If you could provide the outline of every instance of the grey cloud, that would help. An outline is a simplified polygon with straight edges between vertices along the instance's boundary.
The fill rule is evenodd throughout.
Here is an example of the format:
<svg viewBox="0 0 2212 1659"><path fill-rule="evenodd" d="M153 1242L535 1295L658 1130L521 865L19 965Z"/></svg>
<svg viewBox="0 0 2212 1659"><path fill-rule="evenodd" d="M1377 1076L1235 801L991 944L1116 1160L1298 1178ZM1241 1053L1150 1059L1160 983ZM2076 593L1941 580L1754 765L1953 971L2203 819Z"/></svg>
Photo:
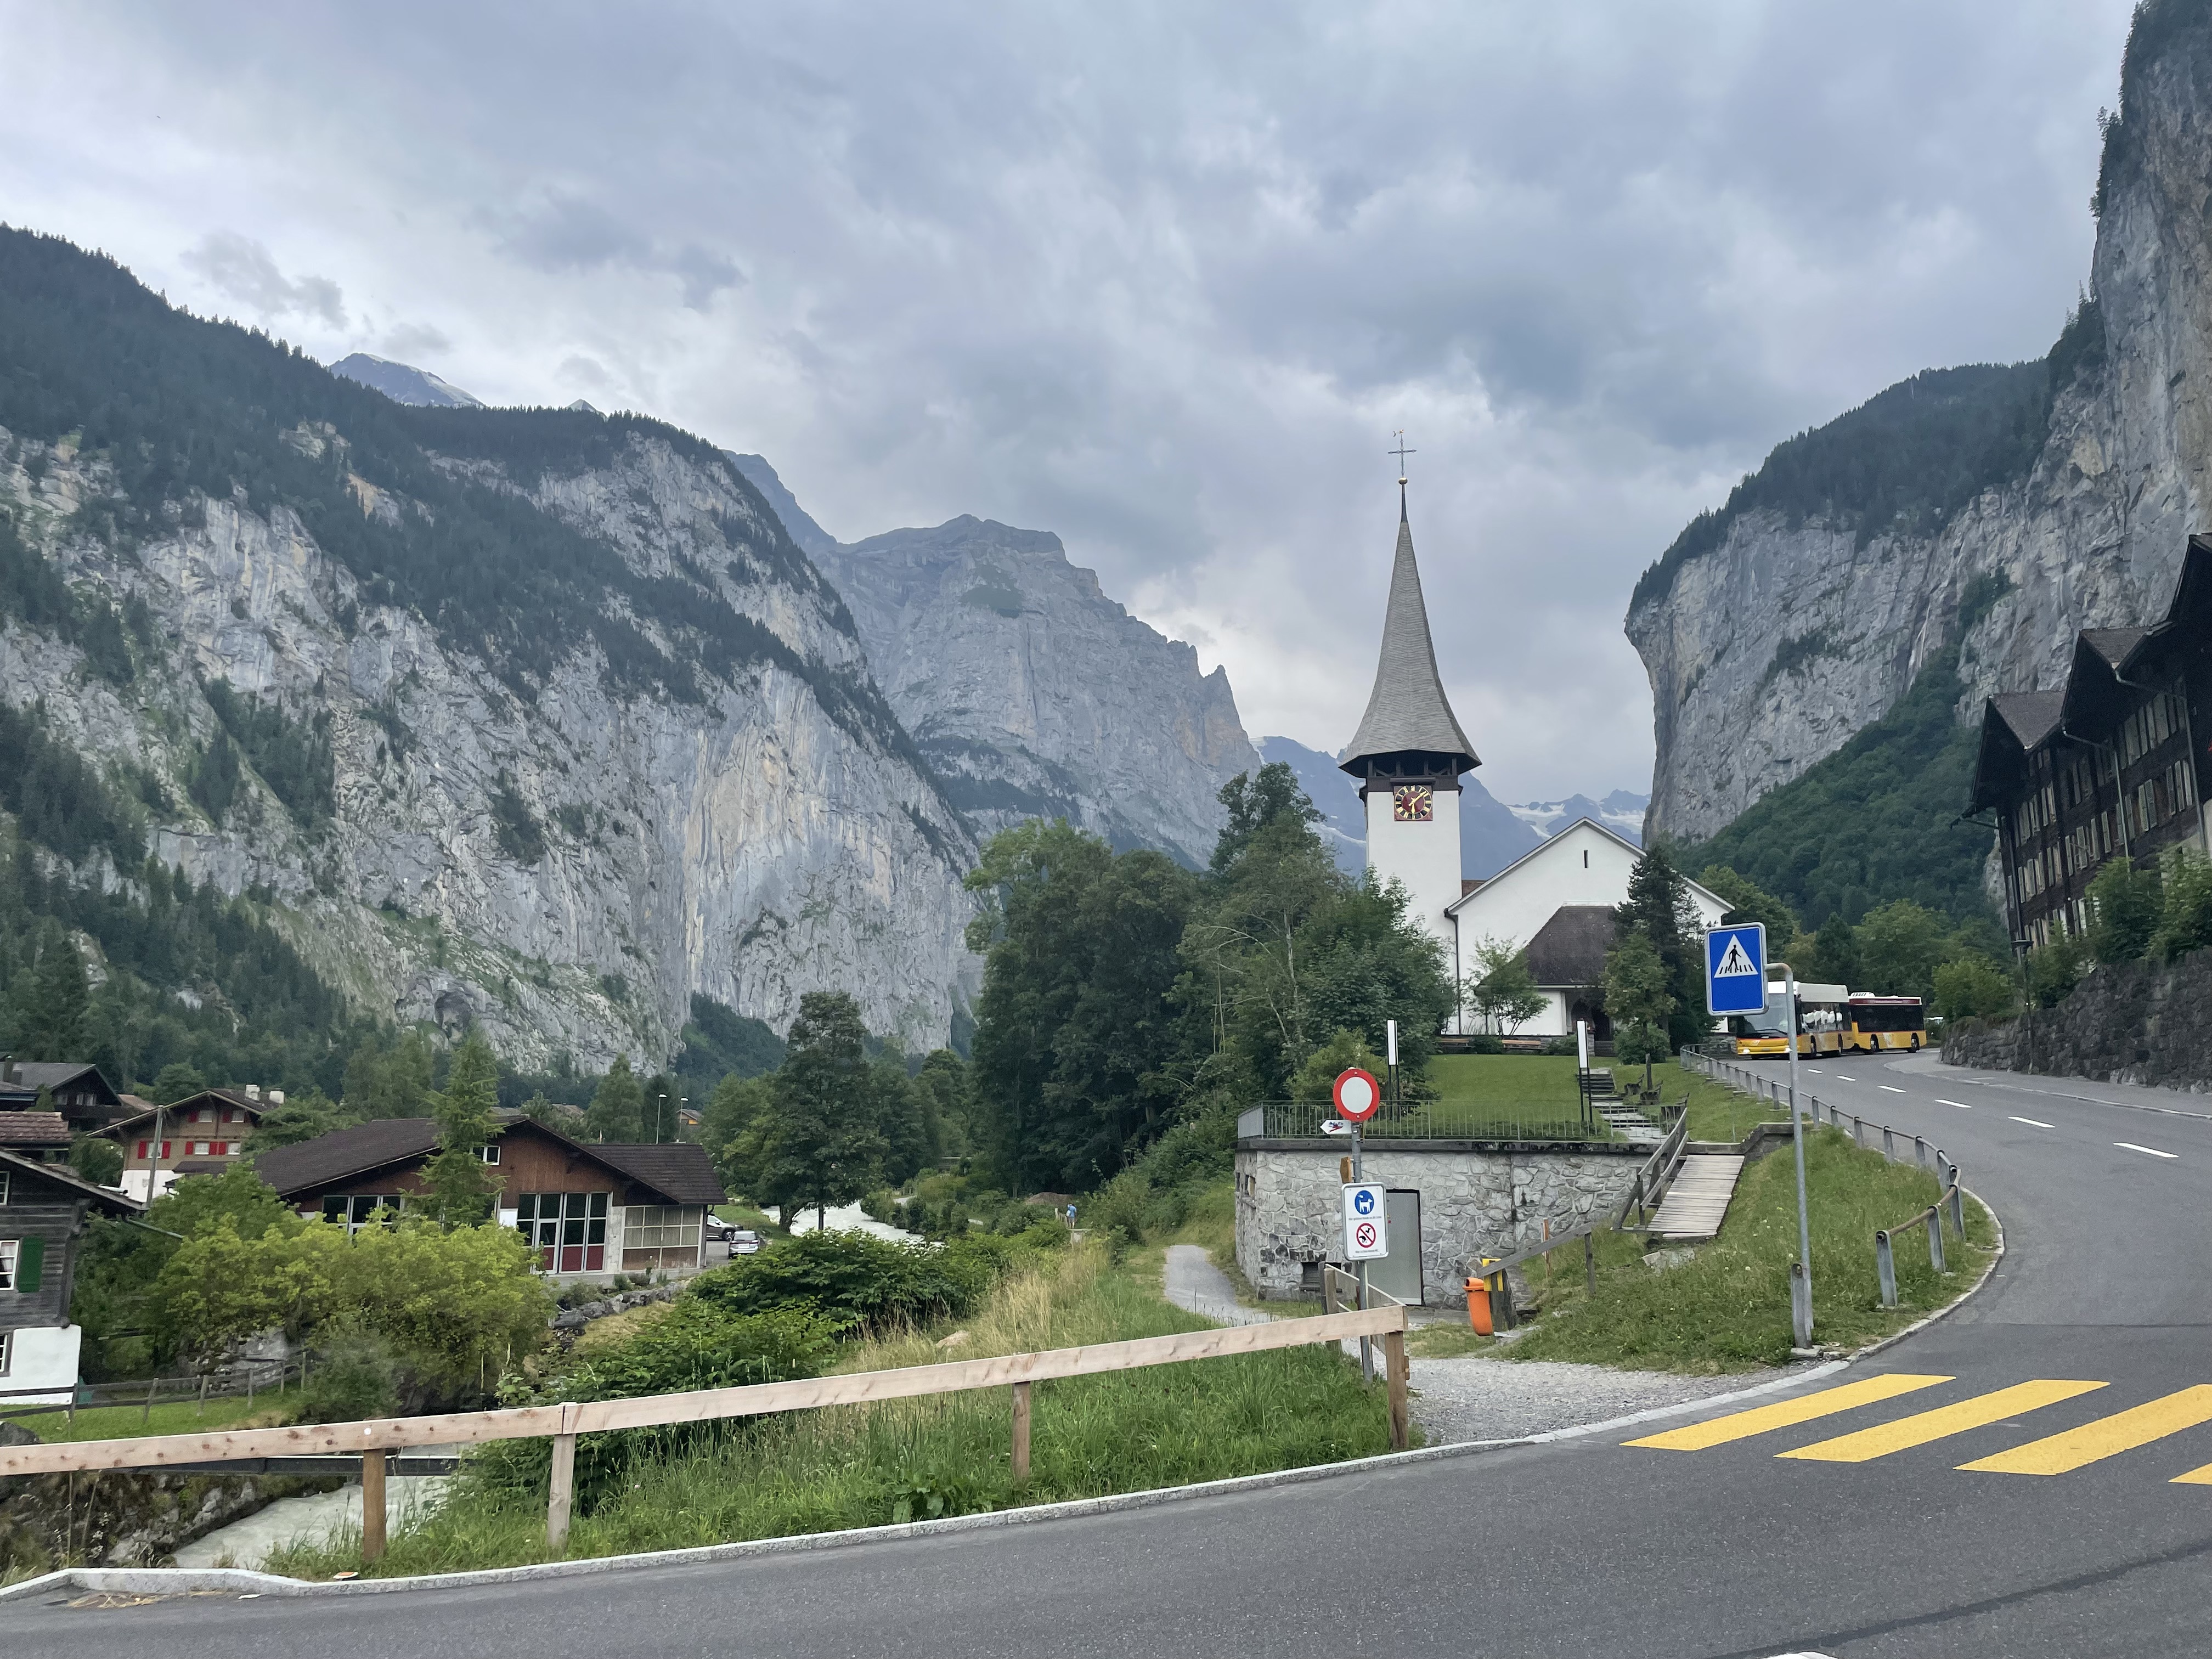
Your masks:
<svg viewBox="0 0 2212 1659"><path fill-rule="evenodd" d="M1218 642L1252 728L1340 744L1364 700L1396 512L1388 434L1412 428L1416 528L1453 693L1490 725L1474 733L1494 789L1522 799L1631 784L1649 755L1648 694L1619 624L1636 573L1775 442L1926 365L2032 356L2050 343L2086 268L2098 104L2112 102L2127 8L2035 0L1993 9L1708 0L1544 8L1404 6L1382 20L1316 0L1241 9L954 0L927 9L836 1L785 9L532 8L460 0L187 14L85 1L47 26L57 63L124 64L143 90L120 100L76 75L26 77L27 108L0 114L0 185L15 216L108 246L157 277L168 255L131 240L179 190L214 189L210 216L310 258L381 316L434 315L454 340L444 369L501 403L620 397L737 449L767 453L810 511L849 536L971 512L1055 530L1115 596ZM153 109L222 167L175 179L76 167L77 132L105 129L118 107ZM184 268L274 314L313 297L243 235Z"/></svg>
<svg viewBox="0 0 2212 1659"><path fill-rule="evenodd" d="M202 277L222 295L246 307L262 319L273 319L295 314L318 319L336 330L346 327L346 316L339 284L325 277L307 275L293 281L285 278L267 247L259 241L234 232L212 232L179 258L184 267Z"/></svg>
<svg viewBox="0 0 2212 1659"><path fill-rule="evenodd" d="M740 285L745 278L734 261L690 241L665 250L599 205L569 194L555 193L521 208L483 214L499 250L519 263L550 275L587 271L617 264L672 275L678 279L685 307L704 311L718 292Z"/></svg>
<svg viewBox="0 0 2212 1659"><path fill-rule="evenodd" d="M385 353L396 360L419 363L421 358L441 356L452 349L452 342L445 333L433 325L420 324L404 324L388 329L383 337Z"/></svg>

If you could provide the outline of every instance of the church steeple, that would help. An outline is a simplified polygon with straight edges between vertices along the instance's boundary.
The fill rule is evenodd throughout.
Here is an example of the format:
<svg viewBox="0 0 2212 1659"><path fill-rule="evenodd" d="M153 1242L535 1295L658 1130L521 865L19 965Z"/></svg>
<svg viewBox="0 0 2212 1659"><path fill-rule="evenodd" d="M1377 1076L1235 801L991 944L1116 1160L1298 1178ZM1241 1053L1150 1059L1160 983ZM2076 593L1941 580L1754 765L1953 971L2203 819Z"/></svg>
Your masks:
<svg viewBox="0 0 2212 1659"><path fill-rule="evenodd" d="M1401 478L1401 514L1376 674L1365 713L1340 768L1364 781L1376 772L1445 774L1453 779L1481 763L1452 712L1440 680L1403 495Z"/></svg>

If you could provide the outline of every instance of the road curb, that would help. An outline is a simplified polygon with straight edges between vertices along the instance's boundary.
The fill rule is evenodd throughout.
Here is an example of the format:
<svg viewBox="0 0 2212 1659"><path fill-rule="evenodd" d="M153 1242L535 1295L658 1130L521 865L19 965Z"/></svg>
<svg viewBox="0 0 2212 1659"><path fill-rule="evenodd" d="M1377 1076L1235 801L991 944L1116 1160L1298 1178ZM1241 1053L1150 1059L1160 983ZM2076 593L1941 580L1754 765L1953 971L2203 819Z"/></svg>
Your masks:
<svg viewBox="0 0 2212 1659"><path fill-rule="evenodd" d="M362 1595L487 1586L653 1567L706 1564L1106 1514L1390 1469L1395 1468L1573 1439L1796 1387L1844 1369L1850 1361L1838 1358L1739 1390L1524 1437L1462 1443L1179 1486L1035 1505L978 1515L787 1537L453 1573L377 1579L306 1581L243 1569L65 1568L0 1589L0 1603L68 1590L152 1595L213 1592L280 1598Z"/></svg>
<svg viewBox="0 0 2212 1659"><path fill-rule="evenodd" d="M1981 1291L1990 1281L2005 1254L2005 1235L2001 1218L1992 1206L1969 1188L1960 1186L1960 1192L1982 1207L1997 1229L1996 1249L1977 1281L1952 1302L1890 1336L1853 1352L1850 1358L1852 1362L1866 1358L1909 1338L1953 1313Z"/></svg>

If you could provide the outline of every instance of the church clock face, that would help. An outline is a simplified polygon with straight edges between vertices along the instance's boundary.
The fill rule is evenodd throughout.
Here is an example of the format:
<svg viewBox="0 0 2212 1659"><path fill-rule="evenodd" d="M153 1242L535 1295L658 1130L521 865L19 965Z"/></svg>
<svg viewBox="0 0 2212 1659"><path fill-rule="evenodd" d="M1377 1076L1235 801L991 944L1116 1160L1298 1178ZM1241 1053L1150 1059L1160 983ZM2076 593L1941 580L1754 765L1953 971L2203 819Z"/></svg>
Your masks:
<svg viewBox="0 0 2212 1659"><path fill-rule="evenodd" d="M1426 784L1396 785L1394 789L1394 820L1400 822L1431 822L1433 817L1433 786Z"/></svg>

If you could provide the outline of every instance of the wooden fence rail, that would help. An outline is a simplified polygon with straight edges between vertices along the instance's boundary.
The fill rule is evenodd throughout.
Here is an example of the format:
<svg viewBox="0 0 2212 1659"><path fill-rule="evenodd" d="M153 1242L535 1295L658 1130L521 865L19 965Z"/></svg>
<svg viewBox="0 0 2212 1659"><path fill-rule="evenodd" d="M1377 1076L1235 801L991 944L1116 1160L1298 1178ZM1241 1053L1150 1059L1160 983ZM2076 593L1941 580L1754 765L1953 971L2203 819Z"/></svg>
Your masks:
<svg viewBox="0 0 2212 1659"><path fill-rule="evenodd" d="M1019 1480L1028 1473L1032 1385L1037 1382L1110 1373L1210 1358L1379 1336L1386 1350L1390 1445L1401 1450L1407 1445L1406 1309L1395 1305L1261 1324L951 1363L719 1389L430 1416L99 1441L0 1447L0 1476L194 1465L239 1460L347 1453L362 1457L365 1559L375 1559L384 1547L382 1496L387 1451L410 1447L550 1437L554 1443L548 1508L548 1545L556 1552L565 1546L572 1498L577 1435L1007 1387L1012 1393L1013 1471Z"/></svg>

